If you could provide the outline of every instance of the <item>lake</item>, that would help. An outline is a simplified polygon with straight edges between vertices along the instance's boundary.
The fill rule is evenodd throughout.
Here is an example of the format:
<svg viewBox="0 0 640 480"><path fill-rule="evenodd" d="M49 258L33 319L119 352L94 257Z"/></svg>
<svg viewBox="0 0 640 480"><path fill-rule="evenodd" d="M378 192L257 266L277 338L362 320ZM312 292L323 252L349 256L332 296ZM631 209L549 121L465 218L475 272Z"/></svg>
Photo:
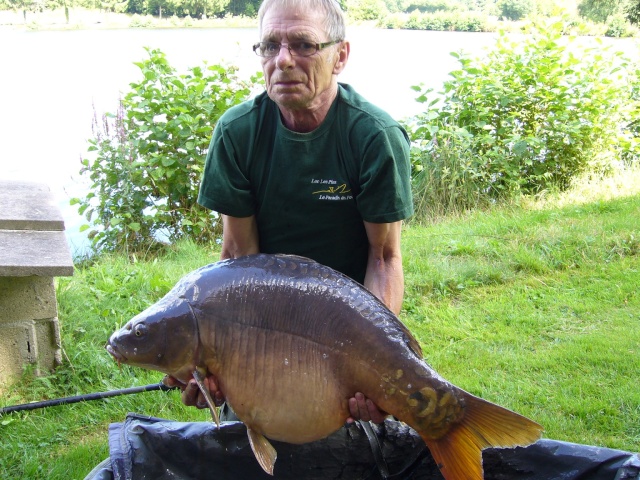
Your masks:
<svg viewBox="0 0 640 480"><path fill-rule="evenodd" d="M115 112L119 98L131 82L140 79L140 70L132 63L149 58L143 47L158 48L166 54L170 63L181 73L206 61L210 64L229 63L239 67L238 75L243 79L260 70L259 59L250 48L258 40L257 29L174 29L156 30L140 29L25 32L0 29L0 177L4 179L38 181L49 185L62 211L69 241L75 255L86 246L86 238L77 231L84 221L69 204L69 199L87 193L88 185L79 175L80 159L86 154L94 109L100 113ZM486 47L493 45L496 34L386 30L363 27L350 27L348 37L351 43L351 57L339 81L352 84L357 91L398 119L416 114L422 109L411 86L421 83L438 88L458 63L449 53L463 50L475 56L482 55Z"/></svg>

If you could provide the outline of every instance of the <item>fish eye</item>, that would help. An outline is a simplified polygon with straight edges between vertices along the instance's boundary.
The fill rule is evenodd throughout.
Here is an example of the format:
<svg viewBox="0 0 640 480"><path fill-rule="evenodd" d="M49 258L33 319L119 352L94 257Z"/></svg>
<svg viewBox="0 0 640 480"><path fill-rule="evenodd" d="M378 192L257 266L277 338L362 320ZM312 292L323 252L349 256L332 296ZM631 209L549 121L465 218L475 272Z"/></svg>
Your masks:
<svg viewBox="0 0 640 480"><path fill-rule="evenodd" d="M138 324L137 326L136 324L134 331L134 335L137 337L141 337L146 334L147 330L147 329L146 325L142 324Z"/></svg>

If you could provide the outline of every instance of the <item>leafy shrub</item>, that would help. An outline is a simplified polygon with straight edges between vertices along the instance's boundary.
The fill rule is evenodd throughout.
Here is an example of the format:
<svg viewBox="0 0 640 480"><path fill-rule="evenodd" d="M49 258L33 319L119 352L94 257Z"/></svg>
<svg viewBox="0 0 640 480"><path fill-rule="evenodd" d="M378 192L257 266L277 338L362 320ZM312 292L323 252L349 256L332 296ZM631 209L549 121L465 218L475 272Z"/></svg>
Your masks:
<svg viewBox="0 0 640 480"><path fill-rule="evenodd" d="M633 28L622 13L617 14L613 15L607 19L607 29L605 33L606 36L619 38L624 37L628 37L633 36L635 32Z"/></svg>
<svg viewBox="0 0 640 480"><path fill-rule="evenodd" d="M222 113L248 96L252 83L241 83L235 76L235 67L226 68L219 65L191 68L188 74L177 75L161 51L147 49L150 58L136 64L141 70L143 80L130 84L131 91L122 99L118 111L95 120L89 151L95 153L95 159L83 159L81 174L88 176L92 183L90 192L85 198L72 200L90 223L83 228L92 228L89 235L97 249L111 251L121 250L134 251L151 248L160 240L175 241L186 236L198 242L211 242L219 232L215 219L209 211L197 205L196 199L205 156L213 127Z"/></svg>
<svg viewBox="0 0 640 480"><path fill-rule="evenodd" d="M565 27L561 21L538 29L536 33L513 42L503 33L486 59L474 61L456 53L461 68L451 73L452 80L445 82L443 92L434 99L430 90L424 91L417 101L427 103L425 112L415 118L408 126L415 146L413 160L416 165L424 165L425 157L441 145L446 145L449 151L456 149L462 162L467 162L461 170L469 172L478 192L493 198L511 197L517 193L536 193L545 189L566 189L577 175L606 164L619 148L617 141L629 105L629 91L620 54L602 55L603 48L581 48L578 54L559 43ZM431 162L430 167L437 169L438 163ZM432 177L442 172L431 172Z"/></svg>
<svg viewBox="0 0 640 480"><path fill-rule="evenodd" d="M148 15L143 16L137 15L133 15L131 21L129 25L132 28L148 28L152 27L154 22L152 17Z"/></svg>
<svg viewBox="0 0 640 480"><path fill-rule="evenodd" d="M640 164L640 65L635 64L634 69L630 77L629 86L630 84L630 93L628 107L628 115L625 117L627 121L624 126L619 139L620 143L620 151L622 160L629 165L636 165Z"/></svg>
<svg viewBox="0 0 640 480"><path fill-rule="evenodd" d="M443 31L450 31L473 32L484 31L486 27L486 16L480 13L468 12L451 12L421 13L417 10L413 10L409 15L392 15L384 19L381 25L387 28L402 28L416 30Z"/></svg>
<svg viewBox="0 0 640 480"><path fill-rule="evenodd" d="M448 0L413 0L406 6L406 11L410 12L416 10L422 13L433 13L443 11L454 11L459 10L462 8L459 3Z"/></svg>
<svg viewBox="0 0 640 480"><path fill-rule="evenodd" d="M394 13L381 18L378 22L378 26L382 28L393 29L401 29L406 28L407 15L402 13Z"/></svg>
<svg viewBox="0 0 640 480"><path fill-rule="evenodd" d="M415 146L412 150L412 175L414 206L416 213L415 219L419 221L441 217L447 215L459 213L480 207L487 203L488 196L482 192L481 187L484 183L478 178L482 171L479 167L478 158L472 154L471 136L463 129L459 129L445 132L420 147Z"/></svg>

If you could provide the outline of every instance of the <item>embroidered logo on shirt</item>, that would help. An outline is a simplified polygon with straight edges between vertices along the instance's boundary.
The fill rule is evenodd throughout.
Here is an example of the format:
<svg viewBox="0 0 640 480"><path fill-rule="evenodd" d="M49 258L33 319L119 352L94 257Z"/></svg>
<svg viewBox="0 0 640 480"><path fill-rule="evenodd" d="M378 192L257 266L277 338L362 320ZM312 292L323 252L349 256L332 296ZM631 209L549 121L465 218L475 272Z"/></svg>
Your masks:
<svg viewBox="0 0 640 480"><path fill-rule="evenodd" d="M315 185L323 185L322 189L312 192L312 195L318 195L318 200L329 200L336 201L349 200L353 199L351 191L346 184L337 185L338 182L334 180L316 179L312 179L311 183Z"/></svg>

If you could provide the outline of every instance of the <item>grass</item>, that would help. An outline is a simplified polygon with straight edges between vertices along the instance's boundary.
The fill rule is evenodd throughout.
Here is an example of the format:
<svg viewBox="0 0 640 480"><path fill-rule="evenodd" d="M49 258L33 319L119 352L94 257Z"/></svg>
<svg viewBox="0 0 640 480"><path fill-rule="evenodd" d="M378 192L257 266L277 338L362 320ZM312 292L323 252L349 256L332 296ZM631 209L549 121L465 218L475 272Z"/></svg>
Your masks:
<svg viewBox="0 0 640 480"><path fill-rule="evenodd" d="M422 343L427 360L447 379L471 392L529 416L544 425L547 438L640 452L640 391L637 387L637 373L640 369L640 182L637 175L616 186L590 185L561 196L525 202L521 206L473 212L427 225L409 225L402 235L407 292L401 317ZM104 257L92 265L79 266L74 277L58 279L57 290L65 356L65 364L49 377L34 377L27 372L18 382L0 388L0 406L158 382L162 375L124 366L119 370L102 347L113 330L168 291L182 275L217 258L217 253L185 242L161 258L129 262L121 257ZM100 401L12 414L0 417L0 479L81 479L108 454L107 431L109 423L121 421L129 411L178 420L208 421L208 412L182 406L177 392L152 392Z"/></svg>

